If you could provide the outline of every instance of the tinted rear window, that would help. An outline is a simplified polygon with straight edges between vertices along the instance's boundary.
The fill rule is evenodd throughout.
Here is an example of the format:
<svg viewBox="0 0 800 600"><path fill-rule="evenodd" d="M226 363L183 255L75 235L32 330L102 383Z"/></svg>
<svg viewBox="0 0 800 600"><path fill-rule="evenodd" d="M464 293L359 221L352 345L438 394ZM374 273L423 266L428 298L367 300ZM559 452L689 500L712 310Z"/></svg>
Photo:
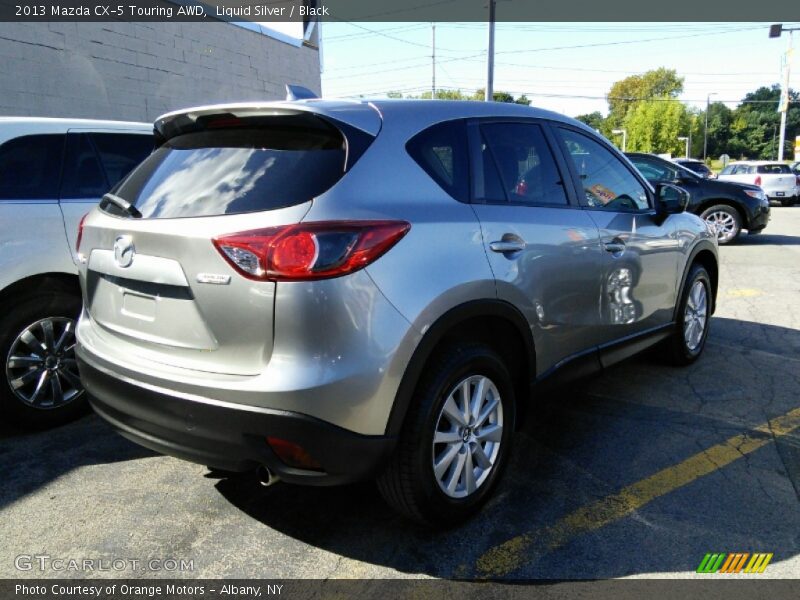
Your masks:
<svg viewBox="0 0 800 600"><path fill-rule="evenodd" d="M208 216L254 212L291 206L307 202L332 187L343 176L346 152L344 139L338 129L321 123L318 129L307 129L272 127L246 127L201 131L174 137L156 150L118 186L114 193L134 205L144 218L171 218ZM128 216L112 203L104 202L100 207L113 214Z"/></svg>
<svg viewBox="0 0 800 600"><path fill-rule="evenodd" d="M788 165L782 164L770 164L768 165L759 165L757 168L757 172L761 174L791 174L792 172Z"/></svg>
<svg viewBox="0 0 800 600"><path fill-rule="evenodd" d="M0 145L0 199L14 199L35 200L46 199L55 200L58 196L58 187L65 136L61 134L46 134L44 135L32 135L15 138Z"/></svg>

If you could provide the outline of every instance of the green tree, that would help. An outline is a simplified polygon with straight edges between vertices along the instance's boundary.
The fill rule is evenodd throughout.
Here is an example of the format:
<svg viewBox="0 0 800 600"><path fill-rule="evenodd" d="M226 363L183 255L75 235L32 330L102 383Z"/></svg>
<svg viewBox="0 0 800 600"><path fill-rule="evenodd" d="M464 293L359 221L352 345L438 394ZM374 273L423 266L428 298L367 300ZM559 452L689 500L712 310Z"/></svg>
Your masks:
<svg viewBox="0 0 800 600"><path fill-rule="evenodd" d="M602 131L604 124L605 119L600 111L596 111L591 113L576 116L575 118L596 130Z"/></svg>
<svg viewBox="0 0 800 600"><path fill-rule="evenodd" d="M472 99L470 96L464 93L459 89L436 89L436 99L445 100L468 100ZM426 91L419 95L413 96L409 95L408 98L421 99L431 99L432 95L432 91Z"/></svg>
<svg viewBox="0 0 800 600"><path fill-rule="evenodd" d="M730 129L731 134L727 142L727 153L739 158L762 159L773 159L777 157L777 145L780 133L780 114L777 110L780 97L780 86L776 84L769 87L763 86L747 94L740 105L733 111ZM789 90L790 102L787 118L786 137L783 156L791 158L795 135L800 134L800 94L793 90Z"/></svg>
<svg viewBox="0 0 800 600"><path fill-rule="evenodd" d="M436 99L447 100L462 100L483 101L485 96L484 87L471 94L467 94L458 89L436 89ZM516 98L512 94L502 91L497 91L493 92L493 100L497 102L513 103L529 105L530 101L524 94ZM408 95L407 98L414 99L429 99L433 96L430 90L418 95ZM390 95L398 93L389 91L389 97L402 97L402 95Z"/></svg>
<svg viewBox="0 0 800 600"><path fill-rule="evenodd" d="M683 156L685 152L685 143L677 138L689 136L691 124L691 115L687 109L682 103L663 96L662 98L639 102L628 114L622 126L627 130L627 150L654 153L670 153L677 156Z"/></svg>
<svg viewBox="0 0 800 600"><path fill-rule="evenodd" d="M503 91L493 91L493 99L495 102L514 103L528 105L530 104L530 100L524 95L516 98L510 93ZM472 99L477 100L484 100L485 96L485 88L480 88L473 94Z"/></svg>
<svg viewBox="0 0 800 600"><path fill-rule="evenodd" d="M707 155L709 157L717 158L723 154L732 152L729 146L729 140L731 136L731 129L734 118L733 111L724 104L720 102L715 102L709 105L708 114ZM701 146L698 152L698 156L702 156L702 139L700 139ZM705 110L701 115L704 128L705 122Z"/></svg>
<svg viewBox="0 0 800 600"><path fill-rule="evenodd" d="M631 111L635 110L640 100L649 100L655 98L676 98L683 90L683 78L679 77L675 70L667 69L662 67L639 75L630 76L614 83L607 96L609 107L609 114L605 124L608 130L621 127Z"/></svg>

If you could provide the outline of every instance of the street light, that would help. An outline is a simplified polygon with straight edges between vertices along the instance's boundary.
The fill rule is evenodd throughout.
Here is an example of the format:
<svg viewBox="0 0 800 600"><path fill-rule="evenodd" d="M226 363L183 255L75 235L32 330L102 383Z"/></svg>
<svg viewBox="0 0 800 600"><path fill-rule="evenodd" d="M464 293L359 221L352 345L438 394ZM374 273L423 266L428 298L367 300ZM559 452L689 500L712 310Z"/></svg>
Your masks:
<svg viewBox="0 0 800 600"><path fill-rule="evenodd" d="M713 92L708 94L707 95L707 100L705 114L704 136L703 155L704 163L707 157L707 144L708 122L708 116L710 104L710 96L718 94Z"/></svg>
<svg viewBox="0 0 800 600"><path fill-rule="evenodd" d="M677 139L681 141L685 142L685 158L689 159L689 137L683 137L679 136Z"/></svg>
<svg viewBox="0 0 800 600"><path fill-rule="evenodd" d="M770 26L769 33L769 38L776 38L780 37L783 31L789 32L789 46L786 52L784 66L784 79L781 93L781 97L778 110L781 114L781 121L778 152L778 161L782 161L784 152L786 122L789 100L790 67L792 56L792 32L800 30L800 28L787 28L780 24L775 24Z"/></svg>
<svg viewBox="0 0 800 600"><path fill-rule="evenodd" d="M622 152L626 152L626 145L627 133L626 129L614 129L613 131L612 129L612 134L618 135L622 135L623 136L622 143Z"/></svg>

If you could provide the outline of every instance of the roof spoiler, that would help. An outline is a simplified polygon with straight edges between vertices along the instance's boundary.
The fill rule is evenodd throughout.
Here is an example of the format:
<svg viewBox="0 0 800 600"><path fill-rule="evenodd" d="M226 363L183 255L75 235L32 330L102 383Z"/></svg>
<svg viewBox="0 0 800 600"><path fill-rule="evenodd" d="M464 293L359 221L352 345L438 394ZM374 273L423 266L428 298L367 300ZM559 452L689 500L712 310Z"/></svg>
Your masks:
<svg viewBox="0 0 800 600"><path fill-rule="evenodd" d="M286 84L285 86L287 95L286 96L286 101L302 100L307 99L316 99L318 98L317 94L307 88L297 85Z"/></svg>

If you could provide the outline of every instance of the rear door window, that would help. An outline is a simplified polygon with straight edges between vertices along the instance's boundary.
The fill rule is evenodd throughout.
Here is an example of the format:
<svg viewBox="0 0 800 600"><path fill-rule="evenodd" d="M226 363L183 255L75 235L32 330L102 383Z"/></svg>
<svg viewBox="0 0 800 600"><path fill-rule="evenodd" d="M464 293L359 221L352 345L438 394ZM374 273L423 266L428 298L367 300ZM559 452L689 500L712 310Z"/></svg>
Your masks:
<svg viewBox="0 0 800 600"><path fill-rule="evenodd" d="M144 218L169 218L210 216L271 210L300 204L311 200L333 186L344 175L345 143L340 131L320 121L317 128L246 126L227 129L213 129L183 134L170 139L152 153L114 190L115 194L135 206ZM123 217L128 215L111 202L102 202L101 209Z"/></svg>
<svg viewBox="0 0 800 600"><path fill-rule="evenodd" d="M83 133L70 133L68 137L65 163L60 196L65 199L96 199L101 197L110 187L99 158L88 136Z"/></svg>
<svg viewBox="0 0 800 600"><path fill-rule="evenodd" d="M0 145L0 200L56 200L58 196L58 188L61 169L65 135L61 134L43 134L17 137Z"/></svg>
<svg viewBox="0 0 800 600"><path fill-rule="evenodd" d="M540 126L535 124L511 123L487 123L480 126L482 138L481 147L485 186L481 200L509 202L513 204L552 205L567 205L568 203L562 179L547 141Z"/></svg>
<svg viewBox="0 0 800 600"><path fill-rule="evenodd" d="M123 179L128 174L152 152L154 145L153 135L121 133L90 133L89 136L96 150L107 179L112 186Z"/></svg>

